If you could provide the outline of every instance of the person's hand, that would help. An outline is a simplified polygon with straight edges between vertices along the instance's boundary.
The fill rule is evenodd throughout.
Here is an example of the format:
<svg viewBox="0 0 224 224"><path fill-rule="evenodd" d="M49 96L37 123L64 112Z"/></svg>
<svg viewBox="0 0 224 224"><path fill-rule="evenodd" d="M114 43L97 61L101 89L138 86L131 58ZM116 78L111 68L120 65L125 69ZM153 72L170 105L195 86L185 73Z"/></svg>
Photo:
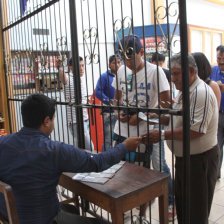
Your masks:
<svg viewBox="0 0 224 224"><path fill-rule="evenodd" d="M62 65L62 60L61 62L60 58L57 58L55 62L55 66L58 70Z"/></svg>
<svg viewBox="0 0 224 224"><path fill-rule="evenodd" d="M121 143L125 145L129 152L130 151L136 151L136 149L139 145L141 142L141 138L139 137L130 137L128 138L124 141Z"/></svg>
<svg viewBox="0 0 224 224"><path fill-rule="evenodd" d="M148 118L159 118L158 114L154 113L148 113ZM144 114L147 115L147 112Z"/></svg>
<svg viewBox="0 0 224 224"><path fill-rule="evenodd" d="M146 144L148 144L149 141L150 144L159 142L160 140L160 133L158 129L153 129L155 130L150 130L148 135L147 133L141 135L140 137L141 139L141 143Z"/></svg>
<svg viewBox="0 0 224 224"><path fill-rule="evenodd" d="M224 92L224 85L221 81L220 79L218 82L217 80L217 83L219 86L221 92Z"/></svg>
<svg viewBox="0 0 224 224"><path fill-rule="evenodd" d="M147 141L149 141L149 138L148 133L145 133L140 135L140 140L142 144L146 144L151 143Z"/></svg>

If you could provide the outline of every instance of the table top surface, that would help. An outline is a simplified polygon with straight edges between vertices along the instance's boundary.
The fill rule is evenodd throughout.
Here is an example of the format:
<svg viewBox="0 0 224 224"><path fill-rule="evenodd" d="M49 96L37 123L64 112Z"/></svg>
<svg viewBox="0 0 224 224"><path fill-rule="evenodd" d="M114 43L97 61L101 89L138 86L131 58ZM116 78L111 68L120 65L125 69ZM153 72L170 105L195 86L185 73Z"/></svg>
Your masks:
<svg viewBox="0 0 224 224"><path fill-rule="evenodd" d="M66 182L64 181L72 182L73 187L82 188L89 189L97 191L103 194L108 195L113 198L119 198L124 197L130 194L135 194L139 191L152 186L152 185L168 181L169 175L165 173L161 173L157 171L152 170L133 164L126 162L115 174L112 179L111 179L104 184L91 183L87 182L82 182L71 179L76 174L72 173L64 173L62 174L60 182Z"/></svg>

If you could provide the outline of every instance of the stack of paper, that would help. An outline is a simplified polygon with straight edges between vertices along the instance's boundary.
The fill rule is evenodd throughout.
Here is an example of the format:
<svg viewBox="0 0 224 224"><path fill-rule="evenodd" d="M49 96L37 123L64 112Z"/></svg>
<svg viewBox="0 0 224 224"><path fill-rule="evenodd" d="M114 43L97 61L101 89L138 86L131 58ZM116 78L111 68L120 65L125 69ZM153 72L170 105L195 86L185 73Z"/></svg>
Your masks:
<svg viewBox="0 0 224 224"><path fill-rule="evenodd" d="M94 172L86 173L79 173L75 175L74 175L72 179L81 181L86 182L90 182L103 184L105 183L114 176L115 173L122 167L125 162L126 161L121 161L117 164L116 164L108 169L98 173Z"/></svg>

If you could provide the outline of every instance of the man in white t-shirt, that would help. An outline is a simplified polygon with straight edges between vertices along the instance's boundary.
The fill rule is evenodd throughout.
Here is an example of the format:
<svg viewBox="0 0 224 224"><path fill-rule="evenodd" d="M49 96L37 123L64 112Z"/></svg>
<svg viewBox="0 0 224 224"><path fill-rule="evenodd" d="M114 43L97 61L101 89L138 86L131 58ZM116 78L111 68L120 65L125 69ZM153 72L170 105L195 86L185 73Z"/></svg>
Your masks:
<svg viewBox="0 0 224 224"><path fill-rule="evenodd" d="M119 48L121 56L125 64L119 68L117 75L112 84L115 89L114 106L120 105L125 107L123 110L115 110L115 114L117 118L114 130L113 138L116 144L120 143L130 136L139 136L148 130L149 123L139 118L137 111L130 108L130 107L153 108L157 107L159 101L161 107L169 107L170 94L169 91L170 89L168 81L161 67L158 67L148 62L143 59L144 51L142 44L138 36L130 35L124 37L119 43ZM137 161L140 157L140 163L143 157L143 165L146 167L150 167L150 154L152 150L152 145L148 144L147 146L141 145L139 152L126 153L126 159L132 162ZM140 211L140 215L145 215L146 204ZM145 151L145 154L140 153ZM152 124L150 128L153 128Z"/></svg>
<svg viewBox="0 0 224 224"><path fill-rule="evenodd" d="M125 36L119 43L119 47L123 61L124 61L125 65L121 66L117 73L117 77L113 81L112 85L115 89L114 106L120 105L127 107L132 106L137 107L150 108L154 108L158 106L158 99L162 107L167 107L167 103L170 98L169 89L169 84L163 71L159 66L157 74L157 66L143 60L144 50L142 44L138 36L129 35L131 36ZM113 138L118 143L126 138L130 136L138 136L147 131L147 123L139 118L138 117L137 113L127 109L122 110L116 110L115 113L118 119L115 125ZM129 159L128 155L126 159L134 160L135 155L133 153Z"/></svg>
<svg viewBox="0 0 224 224"><path fill-rule="evenodd" d="M60 68L59 69L59 76L60 80L64 85L65 100L68 102L75 102L74 81L74 76L72 66L72 58L70 58L68 63L69 69L69 73L67 74L64 72L62 67L60 67L60 61L56 61L56 67ZM76 111L75 107L71 106L66 106L67 117L67 121L69 128L70 131L73 137L74 145L76 147L78 147L77 123L76 120ZM84 108L83 111L84 130L85 148L91 151L95 149L92 142L90 138L89 125L89 119L88 112L86 108ZM86 104L87 102L87 96L85 79L84 74L84 61L82 57L79 57L80 71L81 94L82 96L82 104Z"/></svg>
<svg viewBox="0 0 224 224"><path fill-rule="evenodd" d="M208 219L211 207L217 177L219 160L219 150L217 138L218 116L218 112L217 101L213 91L205 82L198 77L197 72L197 67L194 59L192 55L188 55L189 69L189 86L190 108L190 184L189 188L190 194L190 224L208 224ZM186 165L183 156L183 136L184 132L183 127L183 116L173 116L172 121L169 116L162 115L161 120L164 125L169 125L169 129L160 131L158 130L151 130L149 136L150 142L153 143L158 142L161 140L167 140L168 147L174 152L176 158L175 169L175 197L178 221L178 223L184 223L184 216L183 198L182 196L185 188L184 181L184 170ZM183 105L182 98L182 81L181 58L181 54L175 55L171 58L171 78L179 92L173 105L173 109L181 110ZM148 140L144 138L146 144ZM170 129L172 125L173 130Z"/></svg>

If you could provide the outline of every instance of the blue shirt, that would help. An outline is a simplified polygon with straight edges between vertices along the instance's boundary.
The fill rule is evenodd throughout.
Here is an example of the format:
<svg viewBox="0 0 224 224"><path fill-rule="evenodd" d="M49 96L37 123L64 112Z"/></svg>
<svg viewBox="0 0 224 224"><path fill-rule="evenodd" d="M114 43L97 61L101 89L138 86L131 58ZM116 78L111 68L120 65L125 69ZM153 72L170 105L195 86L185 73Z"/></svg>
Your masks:
<svg viewBox="0 0 224 224"><path fill-rule="evenodd" d="M14 192L16 205L18 212L20 224L49 224L57 214L59 206L59 202L56 193L56 187L59 181L60 175L64 172L87 172L94 171L96 172L104 170L117 163L124 157L127 151L126 147L122 144L117 145L116 147L100 154L95 154L93 155L75 148L71 145L66 144L59 142L50 140L48 136L39 130L27 128L22 128L19 132L6 136L0 138L0 180L9 184L12 186ZM4 200L2 195L0 195L0 212L6 217L6 209L4 205Z"/></svg>
<svg viewBox="0 0 224 224"><path fill-rule="evenodd" d="M105 104L109 104L110 101L112 105L115 93L115 89L112 85L112 83L114 79L115 76L109 71L105 72L106 73L101 74L101 78L99 78L96 87L95 92L95 96ZM101 94L101 90L102 88L102 92Z"/></svg>
<svg viewBox="0 0 224 224"><path fill-rule="evenodd" d="M218 66L214 66L212 69L212 73L210 77L212 80L217 81L222 81L220 82L224 83L224 73L221 72ZM224 110L224 92L221 92L221 97L220 110Z"/></svg>

